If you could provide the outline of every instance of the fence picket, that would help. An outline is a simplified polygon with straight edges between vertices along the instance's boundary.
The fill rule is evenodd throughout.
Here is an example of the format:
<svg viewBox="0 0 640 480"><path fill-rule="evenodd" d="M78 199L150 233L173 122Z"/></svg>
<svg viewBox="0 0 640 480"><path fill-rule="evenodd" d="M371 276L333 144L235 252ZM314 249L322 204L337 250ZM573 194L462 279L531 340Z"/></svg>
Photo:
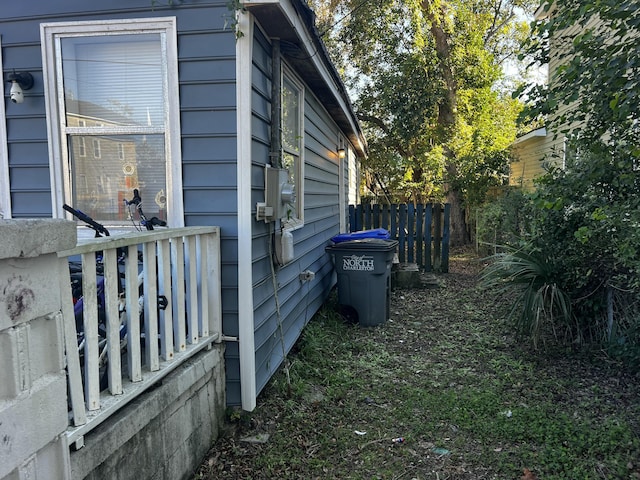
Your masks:
<svg viewBox="0 0 640 480"><path fill-rule="evenodd" d="M87 410L98 410L100 407L99 363L98 326L98 312L97 291L96 254L93 252L82 254L82 274L83 310L84 349L85 361L84 381L85 389L85 402Z"/></svg>
<svg viewBox="0 0 640 480"><path fill-rule="evenodd" d="M389 230L392 238L398 238L397 231L397 205L393 204L391 206L391 221L390 228Z"/></svg>
<svg viewBox="0 0 640 480"><path fill-rule="evenodd" d="M131 295L127 295L125 300L126 304L125 308L127 331L127 369L128 377L131 382L138 382L142 381L141 353L140 336L140 306L137 296ZM125 259L125 291L132 292L137 292L139 288L138 255L138 250L137 245L132 245L127 248L127 255Z"/></svg>
<svg viewBox="0 0 640 480"><path fill-rule="evenodd" d="M372 228L380 228L380 205L376 204L374 205L373 206L373 217Z"/></svg>
<svg viewBox="0 0 640 480"><path fill-rule="evenodd" d="M433 267L436 271L440 269L442 264L441 259L441 247L442 229L441 216L442 210L440 204L435 204L433 210Z"/></svg>
<svg viewBox="0 0 640 480"><path fill-rule="evenodd" d="M414 204L408 204L407 209L407 225L406 229L407 233L407 260L410 264L415 262L414 249L414 227L416 215L415 214L415 208Z"/></svg>
<svg viewBox="0 0 640 480"><path fill-rule="evenodd" d="M423 250L424 246L423 227L424 217L423 219L424 211L424 205L418 204L416 208L416 230L415 234L416 244L415 246L416 250L416 262L419 266L423 264Z"/></svg>
<svg viewBox="0 0 640 480"><path fill-rule="evenodd" d="M158 314L157 303L158 293L157 284L156 243L145 243L143 246L143 268L145 281L143 285L144 297L144 315L146 367L151 371L156 371L160 369L158 336Z"/></svg>
<svg viewBox="0 0 640 480"><path fill-rule="evenodd" d="M349 205L348 210L349 216L348 220L348 224L355 227L357 232L356 219L356 206L352 205Z"/></svg>
<svg viewBox="0 0 640 480"><path fill-rule="evenodd" d="M371 224L372 226L371 220L372 210L370 204L364 206L365 210L364 221L364 229L371 229Z"/></svg>
<svg viewBox="0 0 640 480"><path fill-rule="evenodd" d="M407 205L403 204L399 206L399 220L398 225L399 243L398 247L399 251L399 261L402 263L406 262L406 241L407 237L406 232L407 210L406 206Z"/></svg>
<svg viewBox="0 0 640 480"><path fill-rule="evenodd" d="M425 214L425 234L424 238L425 242L425 271L433 271L432 252L432 229L433 209L433 205L429 204L430 205L426 205Z"/></svg>
<svg viewBox="0 0 640 480"><path fill-rule="evenodd" d="M103 256L105 303L106 323L107 347L105 351L108 359L108 382L110 393L114 395L122 394L122 381L121 360L120 337L119 294L118 289L119 281L117 249L108 249L103 252Z"/></svg>
<svg viewBox="0 0 640 480"><path fill-rule="evenodd" d="M442 247L442 261L441 270L448 273L449 259L450 218L450 204L444 204L443 226Z"/></svg>

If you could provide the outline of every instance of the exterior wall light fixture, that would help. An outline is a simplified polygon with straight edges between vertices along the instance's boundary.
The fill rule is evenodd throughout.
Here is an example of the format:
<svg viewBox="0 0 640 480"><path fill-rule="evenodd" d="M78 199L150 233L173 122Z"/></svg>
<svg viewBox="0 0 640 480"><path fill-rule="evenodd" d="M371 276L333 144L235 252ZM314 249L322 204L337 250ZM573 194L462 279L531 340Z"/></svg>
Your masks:
<svg viewBox="0 0 640 480"><path fill-rule="evenodd" d="M338 148L337 152L340 159L344 159L346 155L346 152L344 148Z"/></svg>
<svg viewBox="0 0 640 480"><path fill-rule="evenodd" d="M11 84L10 94L10 98L13 103L21 103L24 101L24 97L23 90L28 90L32 88L34 83L33 77L29 72L16 73L14 72L8 75L8 80Z"/></svg>

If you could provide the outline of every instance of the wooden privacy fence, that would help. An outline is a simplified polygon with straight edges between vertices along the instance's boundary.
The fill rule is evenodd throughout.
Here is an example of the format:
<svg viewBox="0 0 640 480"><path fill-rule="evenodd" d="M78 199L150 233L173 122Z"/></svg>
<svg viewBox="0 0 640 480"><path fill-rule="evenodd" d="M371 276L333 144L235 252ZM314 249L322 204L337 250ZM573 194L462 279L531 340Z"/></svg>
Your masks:
<svg viewBox="0 0 640 480"><path fill-rule="evenodd" d="M368 204L364 205L349 205L349 231L353 232L377 228L383 228L389 231L392 238L398 240L398 255L400 263L416 263L423 271L433 271L448 272L449 254L449 238L450 204L408 204L374 205Z"/></svg>

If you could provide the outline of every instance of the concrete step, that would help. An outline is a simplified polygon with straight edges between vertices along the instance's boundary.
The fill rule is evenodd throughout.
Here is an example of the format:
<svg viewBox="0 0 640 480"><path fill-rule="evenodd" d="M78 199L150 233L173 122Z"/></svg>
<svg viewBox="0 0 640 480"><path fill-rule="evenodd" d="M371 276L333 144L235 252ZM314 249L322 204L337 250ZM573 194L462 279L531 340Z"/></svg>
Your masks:
<svg viewBox="0 0 640 480"><path fill-rule="evenodd" d="M417 263L394 263L392 267L391 276L391 282L392 288L436 288L440 286L437 276L431 273L420 272Z"/></svg>

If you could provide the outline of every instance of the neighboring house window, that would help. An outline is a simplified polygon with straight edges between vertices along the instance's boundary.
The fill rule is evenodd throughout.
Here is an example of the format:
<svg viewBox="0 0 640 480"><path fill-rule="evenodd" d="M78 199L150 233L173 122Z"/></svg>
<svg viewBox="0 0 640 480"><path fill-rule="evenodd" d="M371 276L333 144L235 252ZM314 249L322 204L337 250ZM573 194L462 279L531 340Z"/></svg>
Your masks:
<svg viewBox="0 0 640 480"><path fill-rule="evenodd" d="M301 225L303 221L304 174L303 145L303 116L304 94L303 88L286 70L283 75L282 86L282 146L283 150L282 165L289 173L289 182L294 186L295 194L295 200L288 205L285 225L291 227Z"/></svg>
<svg viewBox="0 0 640 480"><path fill-rule="evenodd" d="M96 139L93 140L93 144L94 158L96 159L100 159L101 157L100 140Z"/></svg>
<svg viewBox="0 0 640 480"><path fill-rule="evenodd" d="M77 151L79 156L82 157L86 156L86 149L85 138L83 137L78 137L77 140L78 140Z"/></svg>
<svg viewBox="0 0 640 480"><path fill-rule="evenodd" d="M183 226L180 155L179 110L177 75L177 49L175 35L175 18L43 24L41 28L44 46L47 111L53 134L49 140L52 156L54 212L62 216L61 203L69 203L100 221L117 225L129 223L122 200L132 198L134 187L140 190L145 214L168 219L171 226ZM155 202L156 194L167 191L167 205ZM86 142L93 146L93 155L86 155Z"/></svg>

